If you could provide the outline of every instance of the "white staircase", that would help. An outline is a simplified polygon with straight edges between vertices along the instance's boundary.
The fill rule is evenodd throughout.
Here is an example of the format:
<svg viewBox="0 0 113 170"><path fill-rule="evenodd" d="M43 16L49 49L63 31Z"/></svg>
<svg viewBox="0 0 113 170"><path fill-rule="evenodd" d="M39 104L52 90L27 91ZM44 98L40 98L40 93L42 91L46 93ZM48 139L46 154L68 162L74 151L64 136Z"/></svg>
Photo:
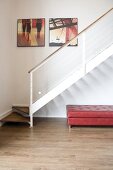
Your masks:
<svg viewBox="0 0 113 170"><path fill-rule="evenodd" d="M58 49L53 53L47 57L44 61L29 71L30 75L30 107L29 105L30 111L30 125L32 128L33 124L33 114L42 107L72 85L73 84L97 66L104 61L113 54L113 8L112 8L98 19L78 34L79 35L72 40L70 41L73 41L78 38L78 46L76 47L67 47L70 42L67 43L63 46Z"/></svg>
<svg viewBox="0 0 113 170"><path fill-rule="evenodd" d="M36 112L38 110L50 101L60 94L65 90L68 88L77 81L84 76L93 69L97 66L104 61L113 54L113 43L112 45L98 55L93 59L86 64L86 70L84 73L84 68L82 67L78 69L73 73L72 73L58 85L42 97L32 104L31 111L32 112Z"/></svg>

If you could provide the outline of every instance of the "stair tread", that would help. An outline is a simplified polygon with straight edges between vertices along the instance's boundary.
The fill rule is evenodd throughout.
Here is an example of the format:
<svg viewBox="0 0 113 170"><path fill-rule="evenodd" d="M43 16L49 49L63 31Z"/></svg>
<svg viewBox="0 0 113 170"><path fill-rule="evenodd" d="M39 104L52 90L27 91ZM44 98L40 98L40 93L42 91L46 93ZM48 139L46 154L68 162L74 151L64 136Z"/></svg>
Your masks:
<svg viewBox="0 0 113 170"><path fill-rule="evenodd" d="M12 108L25 113L28 114L29 114L29 107L25 107L13 106Z"/></svg>
<svg viewBox="0 0 113 170"><path fill-rule="evenodd" d="M24 116L17 114L19 113L13 112L12 113L1 120L0 121L5 122L29 122L30 121L29 118L23 117Z"/></svg>

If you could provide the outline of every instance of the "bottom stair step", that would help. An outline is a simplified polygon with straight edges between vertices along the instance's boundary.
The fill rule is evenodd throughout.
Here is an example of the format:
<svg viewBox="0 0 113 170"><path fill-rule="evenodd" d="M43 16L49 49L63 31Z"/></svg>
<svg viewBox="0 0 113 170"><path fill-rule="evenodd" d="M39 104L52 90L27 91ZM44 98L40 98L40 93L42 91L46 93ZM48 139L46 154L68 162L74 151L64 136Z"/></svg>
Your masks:
<svg viewBox="0 0 113 170"><path fill-rule="evenodd" d="M24 116L17 114L19 113L13 112L12 113L1 120L0 121L3 122L18 122L29 123L30 121L30 119L26 117L22 117Z"/></svg>

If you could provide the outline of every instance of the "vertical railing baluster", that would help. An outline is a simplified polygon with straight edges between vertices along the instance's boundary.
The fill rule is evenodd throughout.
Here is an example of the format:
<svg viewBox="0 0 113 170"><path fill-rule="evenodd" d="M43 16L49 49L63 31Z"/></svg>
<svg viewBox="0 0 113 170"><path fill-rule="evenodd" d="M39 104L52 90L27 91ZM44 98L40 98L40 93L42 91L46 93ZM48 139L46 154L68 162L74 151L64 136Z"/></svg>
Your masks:
<svg viewBox="0 0 113 170"><path fill-rule="evenodd" d="M30 115L30 127L33 127L33 115L32 111L31 107L32 109L33 97L33 73L31 71L30 76L30 105L29 109Z"/></svg>
<svg viewBox="0 0 113 170"><path fill-rule="evenodd" d="M83 73L85 76L86 72L86 40L85 33L83 33L82 36L83 43L82 56L83 69Z"/></svg>

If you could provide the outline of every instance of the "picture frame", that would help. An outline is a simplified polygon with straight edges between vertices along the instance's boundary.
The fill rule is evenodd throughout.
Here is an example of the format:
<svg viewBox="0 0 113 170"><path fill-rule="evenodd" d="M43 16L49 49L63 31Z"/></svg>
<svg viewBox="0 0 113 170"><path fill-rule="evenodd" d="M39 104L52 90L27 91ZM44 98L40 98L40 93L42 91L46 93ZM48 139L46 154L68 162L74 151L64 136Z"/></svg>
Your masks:
<svg viewBox="0 0 113 170"><path fill-rule="evenodd" d="M44 47L45 45L45 18L37 18L35 19L18 19L17 22L17 47Z"/></svg>
<svg viewBox="0 0 113 170"><path fill-rule="evenodd" d="M49 46L61 46L70 40L78 35L78 19L76 18L50 18L49 21ZM70 42L71 43L67 46L76 46L78 45L78 41L77 39Z"/></svg>

